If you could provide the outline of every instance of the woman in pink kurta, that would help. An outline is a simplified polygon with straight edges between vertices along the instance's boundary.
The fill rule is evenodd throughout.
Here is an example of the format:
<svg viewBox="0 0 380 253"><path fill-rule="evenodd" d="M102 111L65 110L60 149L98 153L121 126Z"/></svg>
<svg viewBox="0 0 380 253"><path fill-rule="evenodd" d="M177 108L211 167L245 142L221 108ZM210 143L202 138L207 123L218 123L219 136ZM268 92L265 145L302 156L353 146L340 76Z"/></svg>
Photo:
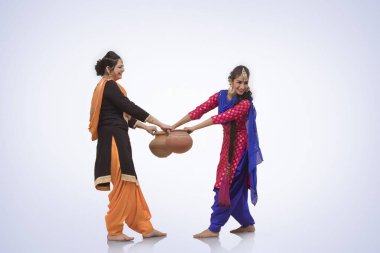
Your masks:
<svg viewBox="0 0 380 253"><path fill-rule="evenodd" d="M250 105L249 100L243 100L231 109L225 112L211 117L212 124L223 124L223 140L219 163L217 168L217 172L216 181L213 187L219 189L224 175L224 170L228 165L228 157L230 141L230 132L231 124L228 123L235 120L236 122L236 129L237 127L234 151L234 155L230 167L233 175L235 174L237 166L243 154L243 150L247 148L247 144L248 139L246 126L247 116ZM188 114L191 120L196 120L201 118L204 114L217 107L218 107L218 103L219 91L213 95L205 102L192 111ZM231 180L232 183L232 177Z"/></svg>
<svg viewBox="0 0 380 253"><path fill-rule="evenodd" d="M211 96L208 100L197 107L176 123L172 128L176 128L192 120L200 119L204 114L217 107L218 107L218 114L210 118L195 126L186 128L190 133L196 130L215 124L222 124L223 128L223 139L222 148L216 174L216 181L214 185L215 197L209 228L198 234L194 235L194 238L217 237L221 228L227 221L230 216L233 216L242 226L230 232L234 233L249 232L255 232L254 222L249 210L247 201L248 195L248 188L251 188L252 202L255 204L257 200L256 187L256 165L262 161L262 157L258 142L255 120L255 111L252 102L251 93L248 86L249 74L249 70L244 66L237 66L231 73L229 78L230 84L229 90L222 90Z"/></svg>

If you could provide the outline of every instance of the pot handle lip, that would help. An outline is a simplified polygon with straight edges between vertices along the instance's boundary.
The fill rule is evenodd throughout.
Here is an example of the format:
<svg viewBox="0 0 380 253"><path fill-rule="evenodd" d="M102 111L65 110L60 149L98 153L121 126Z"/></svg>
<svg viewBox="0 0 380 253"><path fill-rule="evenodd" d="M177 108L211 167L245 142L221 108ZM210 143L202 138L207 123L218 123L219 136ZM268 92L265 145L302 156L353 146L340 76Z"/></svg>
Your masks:
<svg viewBox="0 0 380 253"><path fill-rule="evenodd" d="M170 131L171 132L188 132L188 130L182 129L177 129Z"/></svg>
<svg viewBox="0 0 380 253"><path fill-rule="evenodd" d="M158 131L153 134L155 135L168 135L168 133L164 131Z"/></svg>

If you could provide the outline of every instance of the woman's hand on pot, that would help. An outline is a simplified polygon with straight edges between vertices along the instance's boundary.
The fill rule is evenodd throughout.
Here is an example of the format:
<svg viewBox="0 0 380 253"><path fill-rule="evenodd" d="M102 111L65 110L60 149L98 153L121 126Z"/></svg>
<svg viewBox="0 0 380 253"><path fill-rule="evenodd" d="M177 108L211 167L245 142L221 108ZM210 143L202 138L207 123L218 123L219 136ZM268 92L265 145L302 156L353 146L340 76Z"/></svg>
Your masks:
<svg viewBox="0 0 380 253"><path fill-rule="evenodd" d="M194 131L195 131L194 127L185 127L184 130L185 130L190 134Z"/></svg>
<svg viewBox="0 0 380 253"><path fill-rule="evenodd" d="M162 124L158 126L164 131L169 132L167 131L172 131L173 129L173 127L169 125L165 124L162 123Z"/></svg>
<svg viewBox="0 0 380 253"><path fill-rule="evenodd" d="M157 131L157 127L155 126L147 126L145 130L149 133L153 135L155 135L155 134Z"/></svg>

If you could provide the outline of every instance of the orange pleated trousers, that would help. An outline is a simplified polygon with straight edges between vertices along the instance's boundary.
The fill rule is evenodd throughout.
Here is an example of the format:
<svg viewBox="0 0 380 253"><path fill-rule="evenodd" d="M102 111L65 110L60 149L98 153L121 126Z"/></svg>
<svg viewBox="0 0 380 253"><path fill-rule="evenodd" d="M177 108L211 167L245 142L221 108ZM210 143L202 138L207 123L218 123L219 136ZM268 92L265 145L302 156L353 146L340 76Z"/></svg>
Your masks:
<svg viewBox="0 0 380 253"><path fill-rule="evenodd" d="M114 138L112 138L111 165L111 180L113 188L109 195L109 210L105 218L108 232L111 235L116 235L122 233L124 224L125 223L133 230L143 235L146 235L153 231L153 227L150 221L151 215L147 204L142 193L140 186L134 182L124 181L121 180L121 173L118 150Z"/></svg>

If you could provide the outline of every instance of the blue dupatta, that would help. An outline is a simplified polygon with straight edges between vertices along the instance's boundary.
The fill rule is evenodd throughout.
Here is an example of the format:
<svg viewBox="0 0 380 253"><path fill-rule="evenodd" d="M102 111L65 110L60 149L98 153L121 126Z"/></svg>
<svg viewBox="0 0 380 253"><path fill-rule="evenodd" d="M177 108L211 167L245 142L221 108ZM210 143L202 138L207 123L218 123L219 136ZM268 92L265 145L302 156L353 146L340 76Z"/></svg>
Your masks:
<svg viewBox="0 0 380 253"><path fill-rule="evenodd" d="M252 98L250 98L250 106L248 114L247 124L248 138L248 170L250 178L251 201L254 206L258 202L257 186L257 165L261 163L263 160L262 154L260 149L256 124L256 111L254 106L252 102ZM232 100L228 100L227 96L228 92L227 90L222 90L219 92L218 103L218 115L234 107L234 104L237 98L236 95ZM243 154L242 159L246 158L246 155ZM241 165L246 163L240 163ZM223 125L228 124L227 122Z"/></svg>

